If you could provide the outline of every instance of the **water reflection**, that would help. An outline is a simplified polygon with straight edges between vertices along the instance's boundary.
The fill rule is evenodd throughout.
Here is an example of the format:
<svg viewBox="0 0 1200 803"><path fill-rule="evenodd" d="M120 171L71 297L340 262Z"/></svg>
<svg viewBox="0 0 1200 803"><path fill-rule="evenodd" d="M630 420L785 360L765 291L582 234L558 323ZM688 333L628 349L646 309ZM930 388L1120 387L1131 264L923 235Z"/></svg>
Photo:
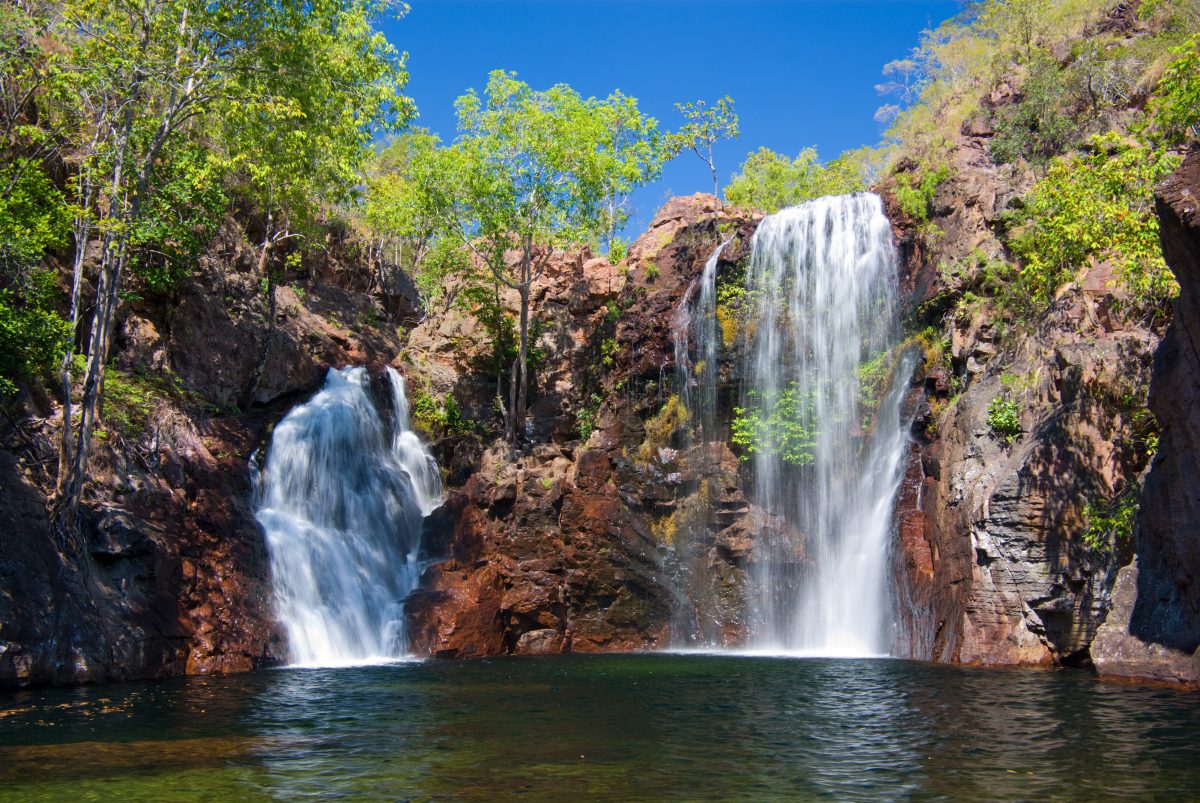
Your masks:
<svg viewBox="0 0 1200 803"><path fill-rule="evenodd" d="M1190 798L1200 786L1200 697L1171 690L1105 685L1082 672L974 670L891 660L808 660L691 655L575 657L399 665L338 670L287 670L227 678L190 679L0 696L0 799L290 800L332 797L371 800L489 800L519 796L524 799L685 800L898 799Z"/></svg>

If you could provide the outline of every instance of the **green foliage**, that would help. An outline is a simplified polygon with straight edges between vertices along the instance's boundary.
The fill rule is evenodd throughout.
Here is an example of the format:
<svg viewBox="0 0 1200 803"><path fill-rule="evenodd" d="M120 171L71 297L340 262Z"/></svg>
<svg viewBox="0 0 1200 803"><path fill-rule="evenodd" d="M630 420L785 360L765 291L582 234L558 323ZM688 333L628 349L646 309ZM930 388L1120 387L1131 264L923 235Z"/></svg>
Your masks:
<svg viewBox="0 0 1200 803"><path fill-rule="evenodd" d="M1065 43L1081 38L1084 32L1099 22L1112 6L1111 0L1057 0L1047 3L1036 0L984 0L968 4L965 12L923 33L920 45L890 72L894 79L878 87L885 93L899 96L896 103L883 106L876 117L891 124L886 135L895 146L893 155L929 165L943 161L953 145L949 132L957 131L968 120L980 113L980 100L1000 80L1038 71L1028 66L1039 58L1037 51L1048 52ZM1028 107L1008 113L1039 121L1036 135L1062 135L1052 120L1044 119ZM1015 118L1010 125L1014 133L1020 130ZM1053 75L1044 72L1040 79L1053 79Z"/></svg>
<svg viewBox="0 0 1200 803"><path fill-rule="evenodd" d="M12 395L17 390L16 381L34 379L52 370L65 351L70 337L70 328L53 307L57 294L53 274L47 270L35 269L26 274L24 281L15 288L0 288L0 399Z"/></svg>
<svg viewBox="0 0 1200 803"><path fill-rule="evenodd" d="M759 291L746 290L745 265L743 263L719 274L716 283L716 314L723 345L726 349L732 348L741 334L751 335L755 325L756 304Z"/></svg>
<svg viewBox="0 0 1200 803"><path fill-rule="evenodd" d="M1109 500L1089 501L1083 511L1088 524L1082 535L1082 541L1089 549L1101 553L1108 553L1114 545L1127 544L1132 542L1134 525L1138 508L1138 495L1136 488L1115 499Z"/></svg>
<svg viewBox="0 0 1200 803"><path fill-rule="evenodd" d="M605 320L610 323L615 323L619 320L621 312L620 308L616 299L611 299L605 305L606 309Z"/></svg>
<svg viewBox="0 0 1200 803"><path fill-rule="evenodd" d="M739 449L741 459L745 460L754 454L774 454L786 465L799 466L810 466L815 458L814 451L818 429L814 413L814 401L812 391L802 391L795 382L791 382L773 398L760 398L753 390L748 398L757 404L752 408L734 407L731 441Z"/></svg>
<svg viewBox="0 0 1200 803"><path fill-rule="evenodd" d="M927 222L938 186L950 176L950 166L943 164L934 169L922 171L915 184L911 173L901 173L896 176L895 194L902 212L912 219L921 223Z"/></svg>
<svg viewBox="0 0 1200 803"><path fill-rule="evenodd" d="M64 246L71 216L62 195L54 186L38 162L24 158L19 158L0 168L0 188L7 186L12 187L7 194L0 193L0 270L9 275L19 274L30 268L40 265L47 251Z"/></svg>
<svg viewBox="0 0 1200 803"><path fill-rule="evenodd" d="M703 100L682 104L676 104L676 108L687 122L679 131L671 135L668 140L669 151L673 154L683 150L690 150L709 167L713 180L713 194L719 196L719 183L713 148L717 142L737 138L740 132L739 121L732 97L725 96L710 104Z"/></svg>
<svg viewBox="0 0 1200 803"><path fill-rule="evenodd" d="M951 340L940 327L930 326L917 332L906 339L902 347L912 343L921 348L925 364L927 370L937 367L950 367L951 353Z"/></svg>
<svg viewBox="0 0 1200 803"><path fill-rule="evenodd" d="M643 268L643 276L648 281L653 281L659 277L661 272L659 267L655 261L648 261Z"/></svg>
<svg viewBox="0 0 1200 803"><path fill-rule="evenodd" d="M619 237L614 237L609 240L608 245L607 259L612 264L616 264L627 257L629 244L626 240Z"/></svg>
<svg viewBox="0 0 1200 803"><path fill-rule="evenodd" d="M371 142L380 134L404 125L416 113L411 101L399 93L408 80L403 57L371 24L376 17L404 10L387 0L333 0L327 3L282 4L256 0L243 10L258 46L246 49L239 69L229 72L228 101L220 106L221 131L230 165L244 180L243 191L250 193L266 213L274 212L286 228L304 227L325 203L350 200L359 184L361 173L373 151Z"/></svg>
<svg viewBox="0 0 1200 803"><path fill-rule="evenodd" d="M134 273L149 290L160 293L171 290L176 282L188 275L195 260L205 249L219 226L228 203L219 166L212 153L200 145L185 143L151 168L151 180L157 189L147 200L130 233L130 245L135 250L130 265Z"/></svg>
<svg viewBox="0 0 1200 803"><path fill-rule="evenodd" d="M545 90L534 90L510 72L492 72L482 97L472 90L457 100L460 137L431 178L437 179L427 188L468 241L473 241L492 268L504 274L503 251L512 245L512 238L548 245L583 243L609 232L612 212L608 203L615 194L624 194L657 176L668 153L656 120L641 113L635 100L616 92L604 99L585 98L564 83Z"/></svg>
<svg viewBox="0 0 1200 803"><path fill-rule="evenodd" d="M420 294L422 305L428 310L433 303L442 300L446 296L448 285L457 278L471 275L472 267L469 252L461 243L447 236L439 236L424 253L411 274Z"/></svg>
<svg viewBox="0 0 1200 803"><path fill-rule="evenodd" d="M1064 150L1077 129L1075 122L1065 108L1067 89L1057 62L1048 52L1036 50L1027 66L1027 75L1021 85L1021 97L1019 101L1001 109L994 120L995 133L989 144L989 152L996 163L1007 163L1022 158L1032 162L1042 162Z"/></svg>
<svg viewBox="0 0 1200 803"><path fill-rule="evenodd" d="M417 287L423 307L428 310L446 297L448 285L454 277L462 277L471 274L470 254L461 240L447 232L436 198L427 190L431 184L447 179L439 171L446 163L439 154L440 138L418 127L395 137L377 155L369 167L365 193L361 211L370 237L377 245L379 258L395 269L406 271Z"/></svg>
<svg viewBox="0 0 1200 803"><path fill-rule="evenodd" d="M601 343L600 351L602 364L607 367L611 367L615 361L615 356L618 349L618 345L615 339L610 337L604 339Z"/></svg>
<svg viewBox="0 0 1200 803"><path fill-rule="evenodd" d="M587 441L595 429L598 412L603 399L598 393L591 393L584 401L577 414L577 429L580 440Z"/></svg>
<svg viewBox="0 0 1200 803"><path fill-rule="evenodd" d="M105 374L106 393L104 407L104 419L105 427L128 438L137 438L146 434L157 410L169 404L197 404L197 395L185 389L183 379L173 374L138 370L128 371L109 365Z"/></svg>
<svg viewBox="0 0 1200 803"><path fill-rule="evenodd" d="M1192 36L1186 43L1171 50L1171 54L1176 57L1167 67L1148 107L1151 140L1160 145L1173 146L1200 138L1200 33Z"/></svg>
<svg viewBox="0 0 1200 803"><path fill-rule="evenodd" d="M455 398L449 394L439 398L423 390L414 394L410 407L410 418L414 427L430 439L436 439L470 433L474 428L472 422L463 416Z"/></svg>
<svg viewBox="0 0 1200 803"><path fill-rule="evenodd" d="M689 422L690 414L678 396L673 394L666 401L662 407L655 415L645 422L645 437L638 450L638 460L644 464L648 464L655 459L660 449L668 446L672 440Z"/></svg>
<svg viewBox="0 0 1200 803"><path fill-rule="evenodd" d="M865 408L874 408L879 402L890 381L895 365L895 352L886 351L877 355L873 358L860 364L858 371L860 402Z"/></svg>
<svg viewBox="0 0 1200 803"><path fill-rule="evenodd" d="M860 166L847 156L840 157L826 164L821 163L815 148L805 148L794 160L763 147L748 155L740 170L725 188L725 202L738 206L773 213L780 209L822 196L844 194L864 189L864 182Z"/></svg>
<svg viewBox="0 0 1200 803"><path fill-rule="evenodd" d="M1024 206L1012 220L1019 225L1008 244L1021 260L1020 282L1035 304L1047 304L1059 286L1092 258L1112 261L1135 309L1158 309L1177 293L1177 286L1162 258L1153 203L1153 187L1179 164L1178 157L1125 143L1114 135L1092 138L1089 154L1056 159L1024 200Z"/></svg>
<svg viewBox="0 0 1200 803"><path fill-rule="evenodd" d="M989 403L986 420L993 433L1004 440L1008 444L1013 444L1023 431L1019 419L1020 409L1016 401L1002 396L997 396Z"/></svg>

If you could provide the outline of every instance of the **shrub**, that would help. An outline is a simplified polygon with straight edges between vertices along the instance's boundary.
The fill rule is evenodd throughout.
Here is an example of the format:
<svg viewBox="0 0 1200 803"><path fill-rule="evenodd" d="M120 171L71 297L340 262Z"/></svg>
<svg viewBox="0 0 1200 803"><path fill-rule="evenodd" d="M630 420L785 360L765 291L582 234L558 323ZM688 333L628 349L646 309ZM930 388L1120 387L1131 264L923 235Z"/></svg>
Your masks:
<svg viewBox="0 0 1200 803"><path fill-rule="evenodd" d="M623 260L627 256L629 244L623 239L618 237L614 237L609 241L607 259L611 264L615 264Z"/></svg>
<svg viewBox="0 0 1200 803"><path fill-rule="evenodd" d="M1108 553L1114 544L1128 543L1132 539L1135 519L1138 508L1138 495L1136 488L1113 500L1089 501L1085 507L1084 514L1087 520L1087 526L1082 535L1082 541L1088 548L1101 553Z"/></svg>
<svg viewBox="0 0 1200 803"><path fill-rule="evenodd" d="M1029 63L1027 75L1022 84L1020 101L1002 109L994 119L995 134L989 144L989 152L995 162L1002 164L1024 158L1033 162L1041 162L1064 150L1076 128L1074 121L1063 111L1063 100L1068 92L1057 63L1050 54L1040 50L1035 52Z"/></svg>
<svg viewBox="0 0 1200 803"><path fill-rule="evenodd" d="M24 286L17 289L0 289L0 398L12 396L17 390L16 382L23 379L33 379L52 370L65 351L71 334L69 324L59 316L54 307L54 302L57 292L53 275L48 271L37 269L28 274Z"/></svg>
<svg viewBox="0 0 1200 803"><path fill-rule="evenodd" d="M901 211L910 218L922 223L928 221L934 196L939 185L949 177L950 169L948 165L942 165L935 169L923 171L915 183L913 177L907 173L898 174L894 191Z"/></svg>
<svg viewBox="0 0 1200 803"><path fill-rule="evenodd" d="M740 448L740 458L745 459L757 453L775 455L786 464L796 466L810 466L815 458L814 451L817 432L814 420L814 399L811 391L803 391L792 381L772 399L764 399L758 407L750 409L735 406L731 439L734 445ZM758 396L752 392L751 400Z"/></svg>
<svg viewBox="0 0 1200 803"><path fill-rule="evenodd" d="M1034 303L1047 304L1059 286L1091 257L1114 262L1120 283L1129 291L1134 308L1158 308L1178 292L1178 288L1162 257L1153 199L1153 186L1178 165L1179 157L1122 142L1115 134L1092 138L1090 154L1057 159L1025 198L1024 208L1010 219L1018 225L1008 244L1021 261L1020 281Z"/></svg>
<svg viewBox="0 0 1200 803"><path fill-rule="evenodd" d="M410 417L413 427L431 439L469 433L473 428L471 421L465 418L453 396L449 395L439 398L421 389L414 394L410 407Z"/></svg>
<svg viewBox="0 0 1200 803"><path fill-rule="evenodd" d="M1148 106L1151 140L1158 144L1169 146L1200 138L1200 34L1195 34L1185 44L1170 50L1177 58L1168 65L1155 93Z"/></svg>
<svg viewBox="0 0 1200 803"><path fill-rule="evenodd" d="M646 263L643 270L644 278L648 281L653 281L660 276L660 270L656 262L650 261Z"/></svg>
<svg viewBox="0 0 1200 803"><path fill-rule="evenodd" d="M611 367L615 361L615 356L618 349L618 345L615 339L610 337L603 340L600 347L601 359L602 364L607 367Z"/></svg>
<svg viewBox="0 0 1200 803"><path fill-rule="evenodd" d="M0 172L0 181L12 185L6 196L0 193L0 266L8 277L19 276L40 265L47 251L65 244L69 225L69 214L62 196L36 162L26 159L16 159Z"/></svg>
<svg viewBox="0 0 1200 803"><path fill-rule="evenodd" d="M995 435L1001 438L1008 444L1012 444L1022 432L1019 417L1019 407L1015 401L998 395L989 404L987 412L987 423Z"/></svg>
<svg viewBox="0 0 1200 803"><path fill-rule="evenodd" d="M147 196L145 209L134 222L130 240L133 250L130 266L133 274L152 292L165 293L173 289L176 283L189 274L197 256L203 251L216 231L227 208L227 198L216 158L202 146L186 145L155 165L153 181L158 188Z"/></svg>
<svg viewBox="0 0 1200 803"><path fill-rule="evenodd" d="M576 422L580 440L587 441L595 429L597 414L603 398L597 393L592 393L584 402L577 415Z"/></svg>

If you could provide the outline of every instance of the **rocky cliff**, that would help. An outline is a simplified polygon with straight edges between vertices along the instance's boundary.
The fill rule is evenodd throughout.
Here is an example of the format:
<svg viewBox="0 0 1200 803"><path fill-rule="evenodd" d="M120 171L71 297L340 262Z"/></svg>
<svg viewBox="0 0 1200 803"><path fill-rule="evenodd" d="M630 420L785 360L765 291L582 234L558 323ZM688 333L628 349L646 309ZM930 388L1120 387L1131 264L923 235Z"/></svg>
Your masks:
<svg viewBox="0 0 1200 803"><path fill-rule="evenodd" d="M56 538L47 526L46 501L54 479L60 410L57 399L32 393L14 418L3 422L0 455L0 517L9 523L0 530L0 686L108 681L188 673L243 671L276 662L286 649L272 613L265 544L253 514L249 464L278 418L319 384L329 365L390 361L401 347L389 312L404 315L403 298L367 294L356 256L331 232L328 247L305 261L278 290L278 325L253 408L243 412L230 407L246 387L267 327L252 243L255 233L230 220L188 281L169 298L131 299L123 304L107 382L107 397L78 537Z"/></svg>
<svg viewBox="0 0 1200 803"><path fill-rule="evenodd" d="M282 413L314 391L328 365L396 364L415 392L462 410L471 425L433 444L449 484L446 503L425 524L426 575L408 605L412 649L438 657L642 649L682 643L739 644L746 634L746 580L761 540L745 467L730 450L729 420L740 389L742 322L722 319L723 354L717 375L717 430L703 443L679 398L678 311L719 243L718 282L740 282L757 217L696 196L671 200L617 265L584 251L540 251L531 307L538 328L528 444L515 450L501 438L487 329L465 304L446 304L416 322L402 297L381 295L345 248L305 262L279 290L279 327L253 409L233 410L266 330L248 236L232 223L176 299L127 303L114 362L130 408L114 393L80 539L56 543L45 523L45 496L51 483L57 408L53 398L29 398L25 415L9 423L0 455L0 510L18 524L0 537L0 684L62 683L251 669L285 657L287 644L272 617L265 547L252 513L250 465ZM1178 665L1195 646L1194 552L1184 536L1192 516L1194 353L1182 322L1170 331L1157 356L1154 407L1163 423L1160 455L1145 485L1136 567L1125 568L1134 545L1111 534L1086 539L1089 512L1129 494L1145 466L1153 433L1138 410L1163 324L1123 317L1110 265L1088 264L1040 316L1026 321L977 292L1002 250L1000 213L1030 177L992 164L985 151L988 131L967 125L954 146L954 174L938 188L927 223L906 218L883 185L903 261L901 278L910 348L925 356L907 394L914 438L897 505L894 583L903 616L897 651L921 659L986 664L1096 663L1106 675L1186 677L1187 669L1145 671L1162 654ZM1178 320L1194 314L1195 215L1182 178L1161 192L1164 245L1184 288ZM1002 434L988 420L996 398L1013 403L1018 427Z"/></svg>
<svg viewBox="0 0 1200 803"><path fill-rule="evenodd" d="M1155 355L1150 404L1162 427L1159 452L1146 476L1137 523L1137 557L1119 572L1113 610L1091 651L1102 676L1177 681L1200 686L1200 439L1200 150L1193 149L1179 169L1157 189L1156 200L1164 256L1181 286L1173 321Z"/></svg>
<svg viewBox="0 0 1200 803"><path fill-rule="evenodd" d="M738 461L728 452L702 477L687 470L686 422L669 420L675 386L674 320L677 308L717 244L734 234L733 259L753 228L747 218L719 208L710 195L668 202L618 266L584 252L537 254L541 272L532 292L532 317L544 324L535 346L541 355L531 407L530 446L517 451L499 439L487 445L462 486L451 490L446 504L427 527L433 551L444 558L427 569L421 589L410 603L412 645L418 652L447 657L654 648L701 629L735 642L741 610L739 548L725 529L749 509L738 483ZM413 332L402 360L404 370L438 393L454 393L467 409L489 410L495 383L469 366L483 345L478 322L458 308L428 318ZM704 526L696 544L676 535L675 524L692 510L701 484L715 486L721 515ZM703 552L704 582L690 584L688 559ZM445 455L452 467L464 462L461 439L450 446L460 453Z"/></svg>
<svg viewBox="0 0 1200 803"><path fill-rule="evenodd" d="M1153 424L1141 411L1162 323L1120 314L1123 298L1113 283L1113 266L1101 263L1084 264L1048 307L1031 316L1016 303L1007 303L995 284L1005 259L1003 210L1033 182L1031 170L993 164L986 150L991 129L969 120L954 142L950 176L937 188L928 222L909 220L884 185L903 258L902 284L907 294L908 328L926 356L910 397L915 440L897 509L898 534L895 573L903 621L900 651L917 658L978 664L1089 664L1089 644L1108 613L1116 568L1127 558L1133 544L1107 533L1087 539L1088 513L1111 506L1135 489L1153 442ZM1006 409L1014 420L1002 432L991 423L994 409Z"/></svg>

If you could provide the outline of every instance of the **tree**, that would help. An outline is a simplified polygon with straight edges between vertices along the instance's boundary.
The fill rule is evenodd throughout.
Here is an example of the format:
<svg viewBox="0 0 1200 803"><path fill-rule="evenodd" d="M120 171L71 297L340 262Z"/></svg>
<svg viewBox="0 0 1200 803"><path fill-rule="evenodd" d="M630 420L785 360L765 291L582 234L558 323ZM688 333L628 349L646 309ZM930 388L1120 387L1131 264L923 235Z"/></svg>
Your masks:
<svg viewBox="0 0 1200 803"><path fill-rule="evenodd" d="M357 162L342 144L351 130L360 149L373 132L357 107L318 108L317 98L332 92L332 102L394 97L398 82L385 80L403 73L383 38L371 29L372 17L396 7L388 0L320 0L308 4L222 0L68 0L53 33L62 52L63 69L81 99L90 143L81 156L81 212L77 217L73 307L75 311L85 251L93 229L100 238L98 277L78 427L72 431L69 376L64 375L66 394L58 487L53 514L60 531L72 530L86 474L93 428L100 410L109 340L122 285L149 215L162 207L160 193L182 191L178 170L192 171L179 149L203 139L198 124L236 117L245 127L234 140L230 164L246 164L237 154L263 160L276 155L271 147L254 148L254 142L278 142L283 153L291 152L295 118L316 114L315 121L298 126L315 141L304 145L307 154L330 148L320 165L282 158L269 162L273 167L320 170L337 161L332 173L349 177ZM294 66L311 69L287 73Z"/></svg>
<svg viewBox="0 0 1200 803"><path fill-rule="evenodd" d="M633 188L658 177L671 154L669 138L659 130L655 119L639 113L636 99L624 95L619 91L614 91L596 111L600 116L615 148L621 151L625 156L614 164L614 173L607 175L601 235L608 251L612 252L617 234L623 229L629 218L629 196Z"/></svg>
<svg viewBox="0 0 1200 803"><path fill-rule="evenodd" d="M653 119L642 115L633 99L616 93L605 99L584 98L566 84L535 91L510 72L493 71L482 97L473 90L458 99L459 141L432 156L424 185L448 228L501 285L516 291L519 297L518 351L511 370L507 419L510 440L515 443L522 438L527 405L531 286L540 273L540 263L535 265L535 245L549 248L592 240L608 231L612 220L608 201L657 176L668 151ZM513 248L520 254L511 262L506 255Z"/></svg>
<svg viewBox="0 0 1200 803"><path fill-rule="evenodd" d="M258 31L258 46L246 53L230 79L227 102L221 107L222 137L230 165L240 180L242 193L255 204L264 224L255 268L265 284L267 327L239 403L247 408L252 402L270 353L276 325L276 286L282 274L272 259L278 244L307 235L322 209L353 198L379 134L405 126L415 112L412 101L400 94L407 80L403 57L370 25L373 17L394 7L383 0L339 0L307 6L287 4Z"/></svg>
<svg viewBox="0 0 1200 803"><path fill-rule="evenodd" d="M1166 68L1148 108L1150 123L1150 139L1158 145L1172 146L1200 140L1200 34L1194 34L1183 44L1170 50L1174 58Z"/></svg>
<svg viewBox="0 0 1200 803"><path fill-rule="evenodd" d="M826 164L822 164L815 148L805 148L794 160L763 147L748 156L739 173L735 175L725 189L726 202L737 206L762 210L769 213L822 196L843 194L863 189L865 185L860 164L851 154L844 155Z"/></svg>
<svg viewBox="0 0 1200 803"><path fill-rule="evenodd" d="M365 195L361 211L370 241L371 260L376 264L376 277L384 293L390 292L396 275L403 271L413 278L421 295L422 304L426 305L445 291L444 281L455 266L462 267L458 245L438 236L443 233L436 209L432 207L422 185L432 180L422 175L432 167L433 155L440 147L440 139L424 129L415 129L397 136L377 154L368 170Z"/></svg>
<svg viewBox="0 0 1200 803"><path fill-rule="evenodd" d="M714 153L714 146L717 142L737 138L739 134L739 120L730 97L726 95L711 105L702 100L684 104L676 104L676 108L687 121L680 131L671 135L672 151L691 150L709 167L713 181L713 194L719 198L719 182Z"/></svg>

